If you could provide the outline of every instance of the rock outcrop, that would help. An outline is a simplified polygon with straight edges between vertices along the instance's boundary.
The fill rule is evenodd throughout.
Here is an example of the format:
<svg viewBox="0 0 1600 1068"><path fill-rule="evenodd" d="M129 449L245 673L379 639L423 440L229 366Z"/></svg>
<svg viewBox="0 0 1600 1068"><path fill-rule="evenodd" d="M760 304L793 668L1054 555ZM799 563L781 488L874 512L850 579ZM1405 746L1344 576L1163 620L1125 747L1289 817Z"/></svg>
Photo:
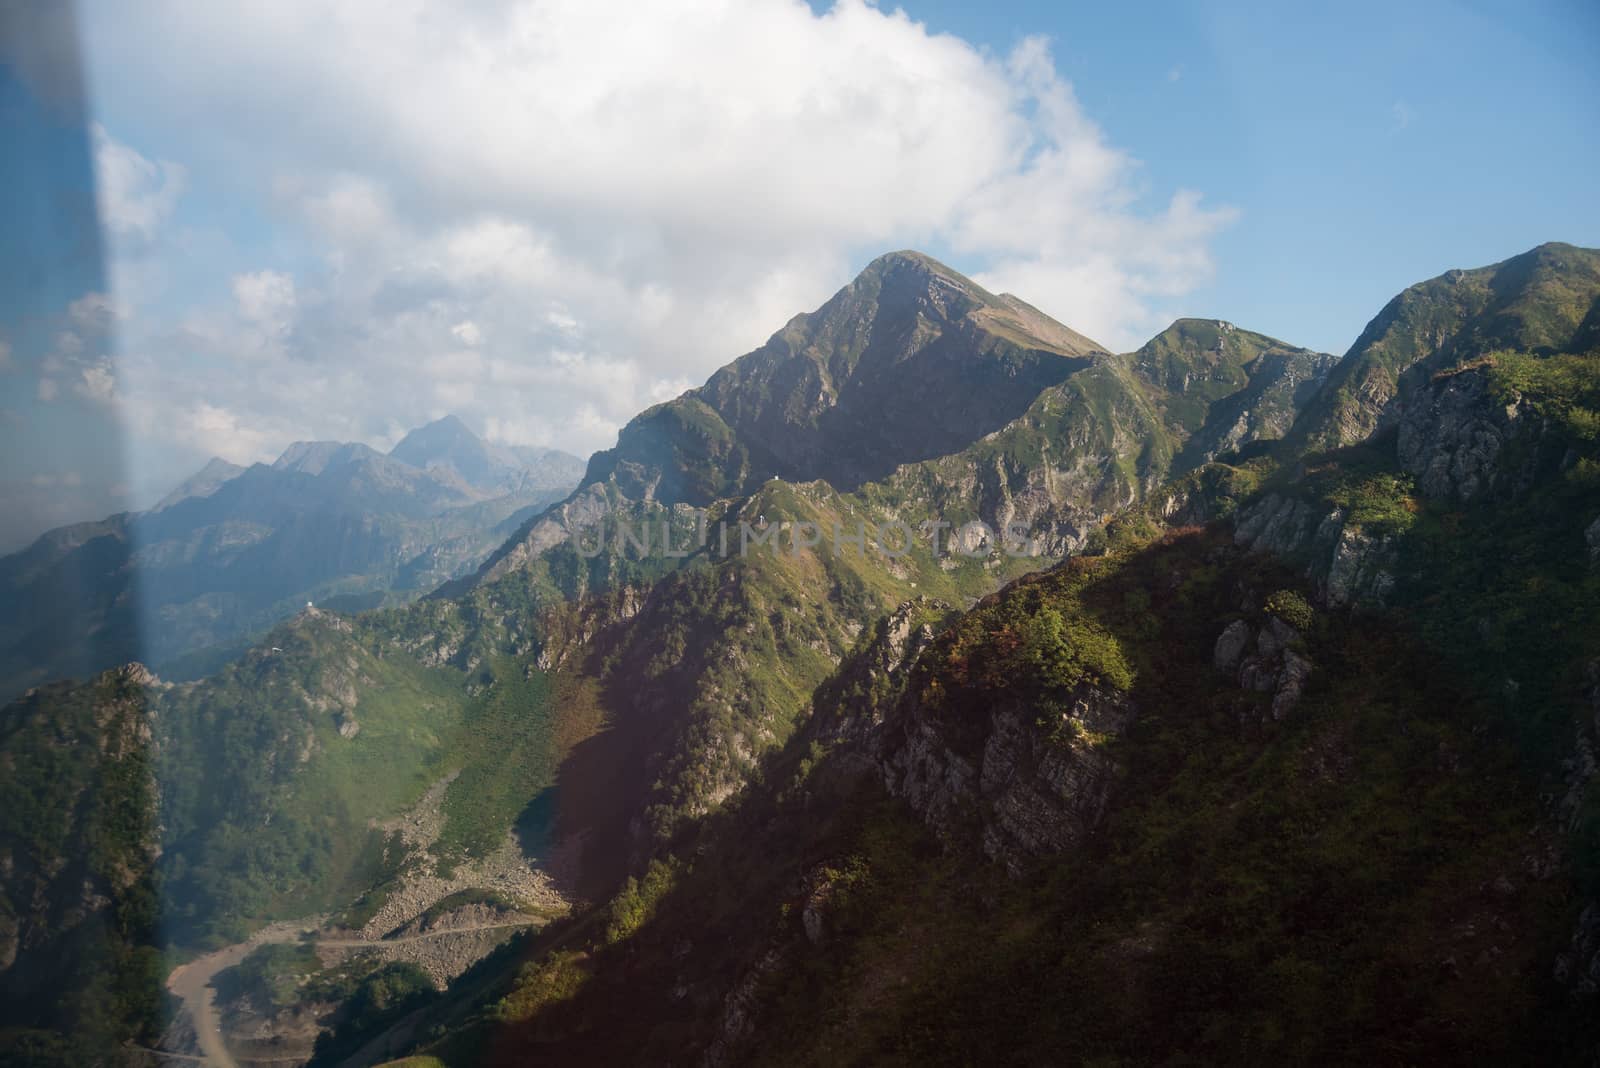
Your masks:
<svg viewBox="0 0 1600 1068"><path fill-rule="evenodd" d="M1397 433L1397 455L1402 467L1416 477L1419 491L1430 499L1468 502L1488 492L1498 480L1501 454L1522 423L1525 412L1521 403L1497 404L1491 396L1488 377L1482 369L1443 376L1434 386L1407 400Z"/></svg>
<svg viewBox="0 0 1600 1068"><path fill-rule="evenodd" d="M1217 670L1234 677L1242 689L1272 695L1267 715L1274 723L1288 718L1297 708L1313 667L1311 660L1303 654L1301 633L1281 619L1270 615L1258 630L1244 620L1233 621L1219 636L1214 647L1213 662Z"/></svg>
<svg viewBox="0 0 1600 1068"><path fill-rule="evenodd" d="M904 798L942 838L958 846L974 847L1015 874L1023 873L1041 859L1075 846L1093 832L1107 806L1117 769L1104 748L1106 738L1120 733L1133 720L1134 708L1125 696L1086 683L1075 691L1065 711L1050 716L1027 704L1010 703L994 707L983 724L950 723L911 700L887 731L880 765L890 793Z"/></svg>
<svg viewBox="0 0 1600 1068"><path fill-rule="evenodd" d="M1286 494L1268 494L1240 511L1234 520L1235 542L1256 552L1268 552L1303 566L1305 576L1315 584L1319 598L1332 607L1382 607L1397 579L1397 547L1392 536L1372 533L1348 521L1345 510L1335 507L1319 514L1312 502Z"/></svg>

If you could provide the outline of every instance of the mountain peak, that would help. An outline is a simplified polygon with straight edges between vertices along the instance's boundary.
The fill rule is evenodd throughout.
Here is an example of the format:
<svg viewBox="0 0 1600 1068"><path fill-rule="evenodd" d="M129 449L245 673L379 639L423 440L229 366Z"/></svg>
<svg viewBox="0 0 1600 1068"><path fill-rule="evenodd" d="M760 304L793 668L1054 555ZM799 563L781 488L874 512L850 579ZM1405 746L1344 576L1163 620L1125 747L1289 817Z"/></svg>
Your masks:
<svg viewBox="0 0 1600 1068"><path fill-rule="evenodd" d="M186 499L211 495L223 484L241 473L246 469L214 455L202 469L187 479L154 506L151 511L160 511Z"/></svg>
<svg viewBox="0 0 1600 1068"><path fill-rule="evenodd" d="M376 451L362 444L333 441L299 441L291 444L271 466L276 469L297 471L309 475L317 475L332 466L381 456Z"/></svg>
<svg viewBox="0 0 1600 1068"><path fill-rule="evenodd" d="M482 441L461 418L452 413L409 431L390 452L390 456L420 467L427 465L411 460L410 455L463 446L482 445Z"/></svg>
<svg viewBox="0 0 1600 1068"><path fill-rule="evenodd" d="M866 266L850 288L877 287L881 299L893 300L929 296L942 303L952 297L966 298L957 305L964 312L969 300L975 306L995 306L1000 300L960 273L930 256L913 250L900 250L879 256Z"/></svg>
<svg viewBox="0 0 1600 1068"><path fill-rule="evenodd" d="M915 250L903 249L882 254L868 264L863 273L885 274L897 270L909 270L938 275L952 281L970 285L970 281L958 272L929 255Z"/></svg>

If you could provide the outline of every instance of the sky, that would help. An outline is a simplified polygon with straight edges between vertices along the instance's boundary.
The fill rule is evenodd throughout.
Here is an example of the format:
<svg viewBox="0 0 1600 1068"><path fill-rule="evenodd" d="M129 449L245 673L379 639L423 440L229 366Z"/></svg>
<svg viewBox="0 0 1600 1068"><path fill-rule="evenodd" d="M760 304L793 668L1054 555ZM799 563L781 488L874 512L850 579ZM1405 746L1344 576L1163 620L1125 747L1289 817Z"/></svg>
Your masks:
<svg viewBox="0 0 1600 1068"><path fill-rule="evenodd" d="M628 417L691 386L824 299L884 250L926 250L993 290L1013 292L1115 350L1131 349L1182 314L1216 318L1338 354L1400 288L1450 269L1494 263L1549 239L1600 246L1593 176L1600 172L1600 8L1590 3L1226 4L904 3L690 0L668 5L592 0L359 0L241 5L83 0L75 8L24 0L0 13L0 169L8 193L0 226L0 552L17 548L48 527L148 505L215 454L239 463L268 461L295 439L357 440L385 448L413 426L453 412L493 440L587 452L609 446Z"/></svg>

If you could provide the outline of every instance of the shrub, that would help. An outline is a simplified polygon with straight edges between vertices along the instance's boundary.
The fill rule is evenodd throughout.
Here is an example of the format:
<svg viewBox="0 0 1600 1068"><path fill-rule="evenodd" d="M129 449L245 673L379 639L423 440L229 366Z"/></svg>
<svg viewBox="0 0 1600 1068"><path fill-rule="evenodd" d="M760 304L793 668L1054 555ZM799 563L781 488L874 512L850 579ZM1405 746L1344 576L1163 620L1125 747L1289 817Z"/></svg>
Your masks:
<svg viewBox="0 0 1600 1068"><path fill-rule="evenodd" d="M1282 588L1268 596L1263 607L1267 613L1280 619L1299 630L1304 631L1310 628L1314 619L1314 611L1306 599L1297 592Z"/></svg>

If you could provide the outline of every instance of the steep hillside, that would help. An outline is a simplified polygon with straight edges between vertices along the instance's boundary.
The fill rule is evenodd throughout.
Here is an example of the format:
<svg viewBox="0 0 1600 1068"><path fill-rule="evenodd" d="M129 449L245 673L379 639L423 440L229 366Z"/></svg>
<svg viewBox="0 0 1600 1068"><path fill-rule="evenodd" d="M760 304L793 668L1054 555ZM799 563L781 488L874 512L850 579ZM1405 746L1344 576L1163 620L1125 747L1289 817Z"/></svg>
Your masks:
<svg viewBox="0 0 1600 1068"><path fill-rule="evenodd" d="M1472 270L1454 270L1409 288L1391 301L1366 329L1330 375L1327 388L1295 429L1295 448L1323 449L1360 443L1377 430L1395 424L1402 380L1418 381L1465 358L1497 349L1513 349L1541 353L1588 351L1600 340L1600 251L1551 242L1498 264Z"/></svg>
<svg viewBox="0 0 1600 1068"><path fill-rule="evenodd" d="M1134 370L1155 392L1163 417L1189 437L1174 462L1180 472L1215 459L1218 455L1253 442L1282 439L1338 360L1330 354L1312 352L1218 321L1183 318L1129 356Z"/></svg>
<svg viewBox="0 0 1600 1068"><path fill-rule="evenodd" d="M773 476L796 482L821 478L844 490L889 473L899 464L955 452L1023 412L1042 388L1059 382L1104 349L1012 297L994 295L924 255L902 252L881 257L816 312L796 317L763 346L719 371L703 387L639 417L621 432L617 449L595 456L587 481L617 476L655 500L700 504L747 490ZM716 443L726 437L731 451L724 458Z"/></svg>
<svg viewBox="0 0 1600 1068"><path fill-rule="evenodd" d="M185 946L236 939L270 919L325 911L360 932L424 931L499 849L555 873L577 912L473 970L436 995L401 973L387 1010L306 1017L338 1032L322 1056L424 1045L448 1062L910 1061L1470 1059L1505 1055L1541 1025L1557 1053L1575 1030L1565 1007L1594 955L1591 775L1596 530L1594 365L1590 356L1459 346L1396 386L1391 430L1329 453L1304 448L1326 391L1351 365L1216 321L1182 320L1133 354L1108 355L1010 297L992 296L922 256L895 253L703 387L637 418L570 497L526 522L477 574L416 603L355 616L311 612L200 683L145 686L160 763L164 937ZM405 447L422 466L335 447L299 449L279 475L383 486L400 467L455 493L498 468L446 423ZM296 1013L295 1001L390 980L305 970L303 949L250 956L237 1019ZM1517 309L1523 322L1556 321L1589 290L1582 271L1557 272ZM170 512L224 498L249 471L172 506Z"/></svg>
<svg viewBox="0 0 1600 1068"><path fill-rule="evenodd" d="M423 1048L449 1063L700 1060L710 1064L1038 1061L1589 1062L1598 1047L1593 970L1600 965L1595 756L1600 726L1600 370L1593 355L1474 348L1463 341L1431 371L1399 381L1394 429L1335 452L1238 454L1148 490L1108 528L1106 556L1072 561L960 613L961 597L917 601L870 623L791 729L721 806L687 813L607 906L540 938L527 962L478 992L478 1014ZM1550 321L1600 292L1579 270L1519 306L1522 322ZM656 647L663 677L732 647L714 640ZM1225 516L1212 526L1158 533L1161 514ZM692 767L723 738L750 738L737 718L702 737ZM698 690L647 705L659 720ZM469 1006L447 999L434 1009L456 1021ZM621 666L622 687L650 674ZM754 676L738 654L730 678Z"/></svg>
<svg viewBox="0 0 1600 1068"><path fill-rule="evenodd" d="M109 673L86 687L51 686L0 712L0 941L0 1058L15 1057L14 1063L91 1063L128 1039L153 1045L165 1026L162 960L156 944L160 905L155 869L161 850L158 809L161 790L153 756L146 674L134 667Z"/></svg>
<svg viewBox="0 0 1600 1068"><path fill-rule="evenodd" d="M1303 609L1288 573L1265 569L1219 535L1189 534L1113 561L1085 562L1016 586L933 637L943 613L932 604L864 642L788 749L764 768L763 787L641 877L587 925L567 929L507 980L480 1019L432 1048L446 1064L703 1059L711 1063L942 1063L1173 1059L1358 1061L1504 1058L1528 1037L1569 897L1559 867L1527 867L1559 841L1523 775L1483 725L1494 710L1424 670L1432 656L1401 631ZM1310 669L1293 701L1279 701L1299 662ZM1247 636L1239 655L1215 648L1231 632Z"/></svg>
<svg viewBox="0 0 1600 1068"><path fill-rule="evenodd" d="M1172 474L1192 468L1222 450L1281 435L1315 390L1330 358L1223 324L1182 320L1137 353L1117 357L1010 295L995 295L921 253L899 252L880 257L817 311L798 316L764 346L726 366L700 388L642 413L622 429L617 447L593 457L582 487L558 509L534 518L487 561L477 580L489 583L533 561L574 534L645 502L704 508L721 499L742 500L772 478L793 482L823 480L891 515L906 509L925 519L1032 524L1042 551L1058 556L1083 545L1106 515L1137 500ZM442 591L452 596L468 587L461 582Z"/></svg>

